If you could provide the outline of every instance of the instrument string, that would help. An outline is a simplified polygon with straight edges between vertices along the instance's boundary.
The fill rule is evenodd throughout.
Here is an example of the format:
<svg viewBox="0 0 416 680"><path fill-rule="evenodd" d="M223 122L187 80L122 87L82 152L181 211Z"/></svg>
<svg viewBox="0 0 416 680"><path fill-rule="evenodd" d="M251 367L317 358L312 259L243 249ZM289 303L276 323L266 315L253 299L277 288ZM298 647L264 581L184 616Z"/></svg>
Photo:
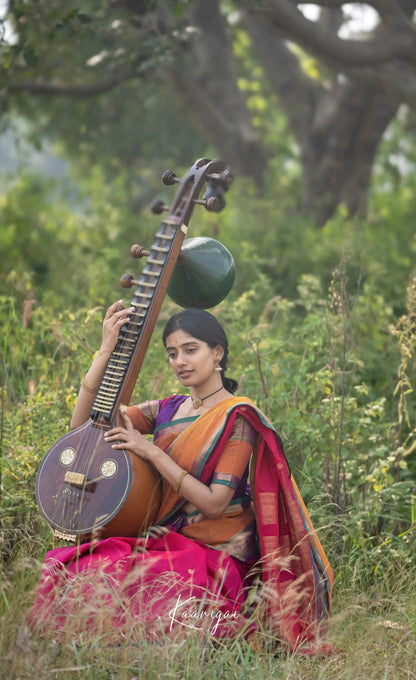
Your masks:
<svg viewBox="0 0 416 680"><path fill-rule="evenodd" d="M134 309L128 322L122 327L118 341L109 361L108 366L93 407L99 418L109 421L113 412L126 374L139 341L141 332L146 320L161 274L170 254L177 225L176 223L171 225L167 222L162 222L160 226L154 243L151 248L148 261L142 273L131 305Z"/></svg>
<svg viewBox="0 0 416 680"><path fill-rule="evenodd" d="M91 479L91 471L94 467L98 454L101 450L101 440L104 432L93 425L85 429L81 436L78 446L78 452L75 452L75 458L68 470L73 470L84 477L85 483L81 486L69 484L65 481L65 470L62 475L58 477L58 486L56 490L56 501L60 507L60 512L55 515L59 525L69 532L76 532L83 528L80 525L80 519L82 515L85 497L90 491L91 484L104 476L96 476L95 479ZM90 523L86 517L85 528ZM83 452L82 456L79 452Z"/></svg>

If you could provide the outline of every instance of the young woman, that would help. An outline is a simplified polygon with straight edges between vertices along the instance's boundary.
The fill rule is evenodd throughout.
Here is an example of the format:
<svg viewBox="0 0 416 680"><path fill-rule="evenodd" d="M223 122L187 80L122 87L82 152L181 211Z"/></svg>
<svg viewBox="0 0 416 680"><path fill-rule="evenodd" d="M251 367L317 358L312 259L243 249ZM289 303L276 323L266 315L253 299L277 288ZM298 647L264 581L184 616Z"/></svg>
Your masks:
<svg viewBox="0 0 416 680"><path fill-rule="evenodd" d="M266 626L278 641L285 641L294 649L322 649L319 638L326 628L332 588L332 572L291 475L278 435L264 414L247 398L232 396L238 384L225 376L229 346L223 328L209 312L187 308L169 319L162 336L172 370L190 396L178 395L120 409L120 424L107 432L106 439L116 449L126 449L153 465L162 478L162 499L154 529L138 539L117 537L49 551L31 617L40 627L53 620L54 626L79 629L88 621L88 629L110 625L120 636L140 625L149 637L199 630L219 638L242 632L248 637ZM73 415L73 428L86 422L120 330L131 312L119 302L109 308L104 319L102 344L81 384ZM86 606L87 614L80 617L80 602Z"/></svg>

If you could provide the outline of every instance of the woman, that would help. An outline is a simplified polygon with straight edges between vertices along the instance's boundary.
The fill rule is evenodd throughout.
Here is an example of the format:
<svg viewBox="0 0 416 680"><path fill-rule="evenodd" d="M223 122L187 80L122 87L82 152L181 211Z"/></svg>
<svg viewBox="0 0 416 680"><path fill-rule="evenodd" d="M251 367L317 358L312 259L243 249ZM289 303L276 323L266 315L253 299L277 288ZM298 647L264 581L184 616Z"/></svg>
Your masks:
<svg viewBox="0 0 416 680"><path fill-rule="evenodd" d="M67 548L59 548L49 552L31 618L43 626L46 620L66 628L75 620L79 629L79 601L86 603L88 625L105 627L108 622L120 632L140 624L151 638L192 628L221 638L243 631L248 637L263 627L270 628L275 638L295 648L323 650L317 640L327 625L333 575L289 470L279 438L271 424L249 399L232 396L238 384L225 376L229 347L223 328L209 312L187 308L171 318L164 329L163 338L170 365L179 381L191 393L120 409L120 424L107 432L106 439L116 449L126 449L153 465L162 478L162 500L153 531L141 538L112 538ZM104 319L102 344L81 384L72 419L72 428L86 422L120 331L131 311L118 302L109 308ZM153 442L145 436L153 433Z"/></svg>

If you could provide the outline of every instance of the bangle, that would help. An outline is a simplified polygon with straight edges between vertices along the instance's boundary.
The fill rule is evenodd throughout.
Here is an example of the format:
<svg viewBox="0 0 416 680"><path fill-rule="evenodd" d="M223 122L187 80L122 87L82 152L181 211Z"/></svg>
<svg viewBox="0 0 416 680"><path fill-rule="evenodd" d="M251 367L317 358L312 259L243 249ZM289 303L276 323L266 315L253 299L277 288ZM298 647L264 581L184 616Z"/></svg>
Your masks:
<svg viewBox="0 0 416 680"><path fill-rule="evenodd" d="M99 388L100 387L94 388L93 388L87 384L85 380L85 376L82 376L81 381L81 385L84 390L89 393L94 395L98 394Z"/></svg>
<svg viewBox="0 0 416 680"><path fill-rule="evenodd" d="M174 492L178 492L181 484L184 478L188 473L188 471L183 469L175 484L173 488Z"/></svg>

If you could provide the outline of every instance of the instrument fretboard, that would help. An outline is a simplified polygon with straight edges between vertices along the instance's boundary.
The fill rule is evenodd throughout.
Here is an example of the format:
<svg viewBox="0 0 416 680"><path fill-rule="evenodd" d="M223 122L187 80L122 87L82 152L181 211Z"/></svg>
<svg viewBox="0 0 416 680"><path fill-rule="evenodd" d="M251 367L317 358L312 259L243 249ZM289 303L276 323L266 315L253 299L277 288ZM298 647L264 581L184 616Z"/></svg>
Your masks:
<svg viewBox="0 0 416 680"><path fill-rule="evenodd" d="M166 264L170 257L175 238L180 232L181 219L170 216L161 223L152 246L144 269L139 279L135 294L130 306L134 308L129 320L122 328L115 348L112 353L103 379L90 414L91 419L103 425L113 423L115 410L118 405L122 388L145 326L151 313L156 291L160 287Z"/></svg>

